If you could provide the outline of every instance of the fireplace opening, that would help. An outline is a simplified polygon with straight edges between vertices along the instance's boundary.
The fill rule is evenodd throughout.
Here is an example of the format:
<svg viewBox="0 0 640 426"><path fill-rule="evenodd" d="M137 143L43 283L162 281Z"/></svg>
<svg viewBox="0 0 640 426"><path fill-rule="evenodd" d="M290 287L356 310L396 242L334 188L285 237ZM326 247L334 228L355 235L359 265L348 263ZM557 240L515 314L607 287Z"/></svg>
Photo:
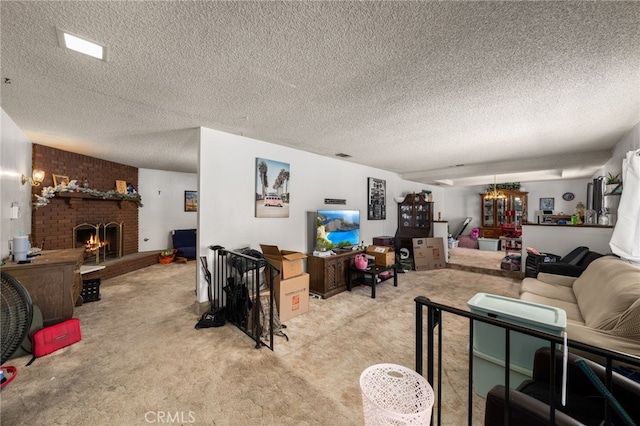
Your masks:
<svg viewBox="0 0 640 426"><path fill-rule="evenodd" d="M100 263L109 259L113 259L122 257L123 249L123 223L108 222L110 223L91 224L85 223L78 225L73 228L73 248L85 247L84 258L85 263L91 262Z"/></svg>

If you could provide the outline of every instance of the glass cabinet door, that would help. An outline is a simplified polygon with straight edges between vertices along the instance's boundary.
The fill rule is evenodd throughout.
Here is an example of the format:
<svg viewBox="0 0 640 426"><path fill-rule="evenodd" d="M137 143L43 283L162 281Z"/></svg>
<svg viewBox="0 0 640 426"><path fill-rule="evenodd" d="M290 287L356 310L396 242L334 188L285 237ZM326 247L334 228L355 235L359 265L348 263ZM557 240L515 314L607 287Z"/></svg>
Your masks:
<svg viewBox="0 0 640 426"><path fill-rule="evenodd" d="M523 204L521 196L515 195L511 197L511 208L515 213L515 217L513 218L513 222L516 226L521 225L522 221L521 220L523 208Z"/></svg>
<svg viewBox="0 0 640 426"><path fill-rule="evenodd" d="M417 204L415 207L416 211L415 220L415 227L422 228L429 226L429 222L428 211L426 204Z"/></svg>
<svg viewBox="0 0 640 426"><path fill-rule="evenodd" d="M496 204L496 215L497 225L501 225L507 223L508 218L507 217L506 213L507 209L507 199L505 198L503 199L497 199L495 200Z"/></svg>
<svg viewBox="0 0 640 426"><path fill-rule="evenodd" d="M483 226L494 226L494 203L492 199L483 198Z"/></svg>
<svg viewBox="0 0 640 426"><path fill-rule="evenodd" d="M401 216L400 219L400 225L403 227L411 227L412 225L413 214L412 211L412 206L407 205L403 205L401 206L400 207L400 212Z"/></svg>

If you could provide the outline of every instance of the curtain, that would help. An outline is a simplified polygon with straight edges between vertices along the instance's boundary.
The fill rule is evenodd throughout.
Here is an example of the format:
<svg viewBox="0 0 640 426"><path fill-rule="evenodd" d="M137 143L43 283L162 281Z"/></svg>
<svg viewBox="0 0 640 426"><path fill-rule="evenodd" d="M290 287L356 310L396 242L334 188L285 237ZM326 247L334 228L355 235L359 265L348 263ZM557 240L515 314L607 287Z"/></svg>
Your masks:
<svg viewBox="0 0 640 426"><path fill-rule="evenodd" d="M610 242L610 247L613 253L639 266L640 266L640 150L635 150L627 153L623 161L622 170L622 176L623 190L618 209L618 218Z"/></svg>

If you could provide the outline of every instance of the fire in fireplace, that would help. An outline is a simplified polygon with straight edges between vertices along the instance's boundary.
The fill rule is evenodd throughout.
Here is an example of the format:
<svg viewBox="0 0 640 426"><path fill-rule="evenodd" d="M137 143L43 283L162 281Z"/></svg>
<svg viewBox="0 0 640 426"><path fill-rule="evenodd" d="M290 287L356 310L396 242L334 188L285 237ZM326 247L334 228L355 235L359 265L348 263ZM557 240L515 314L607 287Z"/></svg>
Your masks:
<svg viewBox="0 0 640 426"><path fill-rule="evenodd" d="M104 262L109 258L118 258L122 257L123 249L123 223L108 222L110 223L89 224L85 223L78 225L73 228L73 247L85 247L84 259L86 263L95 260L96 263Z"/></svg>

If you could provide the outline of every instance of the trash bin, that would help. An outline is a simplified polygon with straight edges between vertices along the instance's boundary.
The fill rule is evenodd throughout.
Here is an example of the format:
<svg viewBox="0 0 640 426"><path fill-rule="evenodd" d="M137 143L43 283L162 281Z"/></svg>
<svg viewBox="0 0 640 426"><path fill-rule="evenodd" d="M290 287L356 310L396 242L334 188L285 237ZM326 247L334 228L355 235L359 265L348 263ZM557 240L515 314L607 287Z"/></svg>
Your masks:
<svg viewBox="0 0 640 426"><path fill-rule="evenodd" d="M394 364L376 364L365 369L360 377L360 385L362 393L365 425L426 425L430 423L434 397L433 389L426 379L413 370Z"/></svg>

